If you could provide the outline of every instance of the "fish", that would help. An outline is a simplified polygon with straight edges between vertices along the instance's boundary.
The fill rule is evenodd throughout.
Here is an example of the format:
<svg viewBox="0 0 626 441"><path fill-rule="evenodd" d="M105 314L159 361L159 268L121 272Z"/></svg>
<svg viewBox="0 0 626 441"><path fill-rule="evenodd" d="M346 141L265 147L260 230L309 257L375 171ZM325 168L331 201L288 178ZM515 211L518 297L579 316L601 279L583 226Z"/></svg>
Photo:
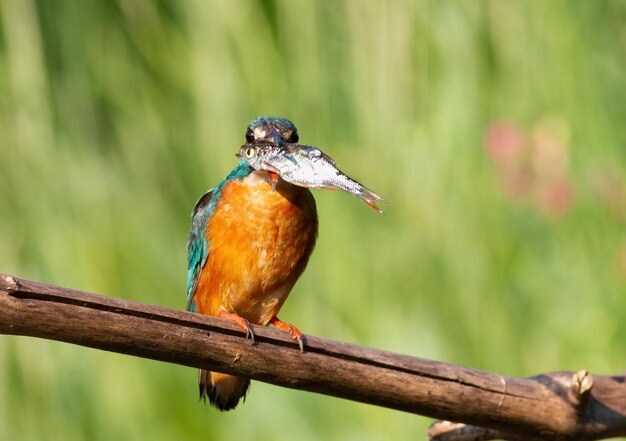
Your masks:
<svg viewBox="0 0 626 441"><path fill-rule="evenodd" d="M334 160L315 146L291 143L282 145L274 144L244 144L236 155L254 169L266 171L270 174L270 182L274 190L278 176L289 183L303 187L317 189L343 190L359 198L367 205L382 214L383 212L376 203L385 202L384 198L347 175L338 168Z"/></svg>

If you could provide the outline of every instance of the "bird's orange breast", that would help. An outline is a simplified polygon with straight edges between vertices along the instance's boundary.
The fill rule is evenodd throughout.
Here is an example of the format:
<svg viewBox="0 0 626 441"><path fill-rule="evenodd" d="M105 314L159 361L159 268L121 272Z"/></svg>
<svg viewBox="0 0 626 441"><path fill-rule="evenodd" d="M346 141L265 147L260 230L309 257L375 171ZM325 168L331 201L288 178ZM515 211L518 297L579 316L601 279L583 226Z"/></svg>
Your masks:
<svg viewBox="0 0 626 441"><path fill-rule="evenodd" d="M207 226L206 237L209 244L209 251L206 263L199 277L196 295L198 311L205 314L216 315L220 307L238 314L253 323L265 325L279 310L297 279L304 269L315 244L317 232L317 216L315 202L309 190L279 181L275 192L270 186L266 172L254 172L245 178L231 180L221 189L221 197Z"/></svg>

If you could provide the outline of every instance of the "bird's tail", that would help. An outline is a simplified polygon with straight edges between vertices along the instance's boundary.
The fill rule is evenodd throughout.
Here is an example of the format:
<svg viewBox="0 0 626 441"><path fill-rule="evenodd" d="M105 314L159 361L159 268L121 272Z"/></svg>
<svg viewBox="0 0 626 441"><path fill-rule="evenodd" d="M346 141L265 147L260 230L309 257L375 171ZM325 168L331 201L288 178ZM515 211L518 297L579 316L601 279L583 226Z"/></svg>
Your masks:
<svg viewBox="0 0 626 441"><path fill-rule="evenodd" d="M250 384L250 379L204 370L199 370L199 387L200 399L205 401L208 396L210 404L221 411L227 411L235 408L242 397L245 401L245 396Z"/></svg>

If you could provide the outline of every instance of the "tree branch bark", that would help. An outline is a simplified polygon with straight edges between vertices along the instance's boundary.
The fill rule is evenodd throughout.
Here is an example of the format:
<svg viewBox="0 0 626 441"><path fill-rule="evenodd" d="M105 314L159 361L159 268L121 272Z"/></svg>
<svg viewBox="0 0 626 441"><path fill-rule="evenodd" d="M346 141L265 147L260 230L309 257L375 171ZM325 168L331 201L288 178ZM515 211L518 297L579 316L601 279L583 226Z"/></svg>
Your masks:
<svg viewBox="0 0 626 441"><path fill-rule="evenodd" d="M226 320L48 285L0 274L0 333L45 338L105 350L243 376L281 386L314 392L466 424L467 426L445 422L435 423L428 432L431 439L446 440L491 439L495 437L514 440L594 440L626 434L626 376L591 376L585 371L548 373L529 378L516 378L308 336L304 354L286 333L265 327L255 326L256 342L251 344L236 325Z"/></svg>

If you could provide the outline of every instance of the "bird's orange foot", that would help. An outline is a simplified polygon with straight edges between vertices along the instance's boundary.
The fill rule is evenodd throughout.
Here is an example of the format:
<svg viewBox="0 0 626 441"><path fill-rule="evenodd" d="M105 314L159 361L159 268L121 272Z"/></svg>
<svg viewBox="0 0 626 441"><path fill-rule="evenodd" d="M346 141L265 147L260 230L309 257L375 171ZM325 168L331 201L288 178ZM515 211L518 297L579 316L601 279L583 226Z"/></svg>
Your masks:
<svg viewBox="0 0 626 441"><path fill-rule="evenodd" d="M275 315L270 321L274 326L276 328L287 332L291 335L293 339L297 341L302 353L304 349L303 333L293 325L282 321Z"/></svg>
<svg viewBox="0 0 626 441"><path fill-rule="evenodd" d="M220 308L216 316L220 318L224 318L233 321L239 325L242 330L246 333L246 339L250 338L253 344L255 341L255 336L251 326L250 325L249 321L237 314L226 311L224 308Z"/></svg>

